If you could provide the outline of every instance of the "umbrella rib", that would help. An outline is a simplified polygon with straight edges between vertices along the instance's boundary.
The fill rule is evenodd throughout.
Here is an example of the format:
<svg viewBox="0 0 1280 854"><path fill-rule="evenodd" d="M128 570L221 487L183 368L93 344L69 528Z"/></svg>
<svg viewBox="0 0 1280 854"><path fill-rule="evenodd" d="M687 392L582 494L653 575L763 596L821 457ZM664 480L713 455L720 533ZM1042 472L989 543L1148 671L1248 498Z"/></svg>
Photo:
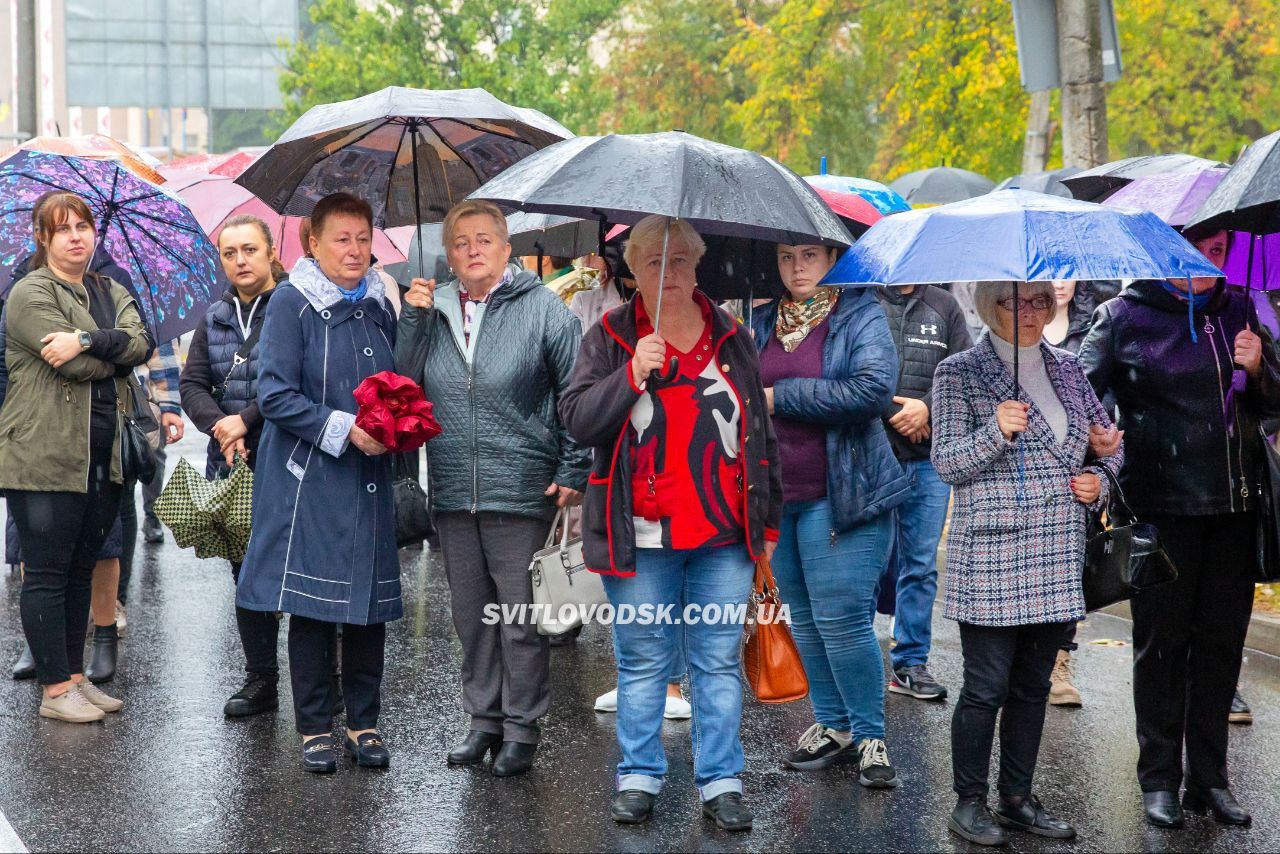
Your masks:
<svg viewBox="0 0 1280 854"><path fill-rule="evenodd" d="M426 123L436 137L447 148L453 153L464 166L470 170L477 181L477 188L485 183L487 179L483 178L472 164L437 130L429 119ZM452 208L455 203L452 193L452 190L447 179L444 183L449 202L449 207Z"/></svg>
<svg viewBox="0 0 1280 854"><path fill-rule="evenodd" d="M137 228L140 234L146 237L164 252L187 269L194 274L198 274L199 271L164 243L156 239L151 233L144 229L134 221L132 224ZM122 211L118 214L131 220L133 215L133 211ZM124 234L124 228L120 229ZM130 248L133 249L131 242Z"/></svg>
<svg viewBox="0 0 1280 854"><path fill-rule="evenodd" d="M151 318L156 327L153 331L154 335L159 335L158 314L158 307L150 284L144 279L142 284L151 305ZM143 272L139 254L125 228L117 226L126 244L139 272ZM105 244L106 232L104 232L102 239ZM138 289L135 286L135 293L139 293Z"/></svg>
<svg viewBox="0 0 1280 854"><path fill-rule="evenodd" d="M147 211L137 209L130 207L121 207L118 212L122 213L127 212L131 215L145 218L191 234L204 234L203 229L194 229L188 225L158 216Z"/></svg>
<svg viewBox="0 0 1280 854"><path fill-rule="evenodd" d="M523 142L528 142L525 138L517 134L506 132L506 128L501 128L495 129L482 127L472 123L472 121L463 119L442 117L438 117L434 120L443 121L452 121L481 133L492 134L516 141Z"/></svg>
<svg viewBox="0 0 1280 854"><path fill-rule="evenodd" d="M390 166L388 170L387 185L384 201L384 228L386 223L386 218L385 213L390 207L392 195L392 186L398 163L398 157L400 149L404 146L404 137L409 133L409 124L405 122L399 142L395 150L396 155L392 158ZM416 150L411 150L411 156L416 158ZM415 228L421 224L415 223Z"/></svg>
<svg viewBox="0 0 1280 854"><path fill-rule="evenodd" d="M289 191L288 199L292 199L298 191L299 187L319 164L334 155L326 150L326 146L322 145L320 149L324 156L313 160L311 164L303 171L298 180ZM382 119L371 121L372 126L368 130L349 142L341 146L337 151L342 151L361 142L389 122L387 116ZM254 165L258 165L266 157L265 153ZM310 135L305 139L314 139L316 135ZM284 209L288 207L288 200L285 201ZM285 215L284 210L280 210L276 212ZM255 192L254 197L258 197Z"/></svg>
<svg viewBox="0 0 1280 854"><path fill-rule="evenodd" d="M112 200L111 197L104 195L95 185L88 176L84 174L71 158L64 156L60 156L66 165L95 193L104 204L110 205ZM112 193L114 193L115 183L115 179L118 179L118 172L113 176Z"/></svg>

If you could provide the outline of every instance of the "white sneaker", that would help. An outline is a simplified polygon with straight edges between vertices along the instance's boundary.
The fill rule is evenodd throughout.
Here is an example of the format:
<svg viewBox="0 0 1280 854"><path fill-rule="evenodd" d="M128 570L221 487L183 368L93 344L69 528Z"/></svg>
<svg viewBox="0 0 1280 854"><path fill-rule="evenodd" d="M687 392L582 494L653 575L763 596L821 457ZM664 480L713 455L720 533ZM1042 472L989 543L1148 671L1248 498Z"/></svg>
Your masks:
<svg viewBox="0 0 1280 854"><path fill-rule="evenodd" d="M124 604L117 600L115 604L115 614L117 634L122 636L127 626L127 618Z"/></svg>
<svg viewBox="0 0 1280 854"><path fill-rule="evenodd" d="M686 720L691 718L691 704L682 697L676 697L668 695L665 704L664 718L670 720Z"/></svg>
<svg viewBox="0 0 1280 854"><path fill-rule="evenodd" d="M594 708L595 712L616 713L618 706L618 692L616 688L606 693L599 696L595 701Z"/></svg>
<svg viewBox="0 0 1280 854"><path fill-rule="evenodd" d="M124 704L123 700L109 696L89 680L87 679L77 684L77 688L84 697L94 706L107 713L119 712Z"/></svg>
<svg viewBox="0 0 1280 854"><path fill-rule="evenodd" d="M81 692L78 686L74 685L56 698L43 697L38 711L39 716L73 723L87 723L101 721L105 716L105 712L90 702Z"/></svg>

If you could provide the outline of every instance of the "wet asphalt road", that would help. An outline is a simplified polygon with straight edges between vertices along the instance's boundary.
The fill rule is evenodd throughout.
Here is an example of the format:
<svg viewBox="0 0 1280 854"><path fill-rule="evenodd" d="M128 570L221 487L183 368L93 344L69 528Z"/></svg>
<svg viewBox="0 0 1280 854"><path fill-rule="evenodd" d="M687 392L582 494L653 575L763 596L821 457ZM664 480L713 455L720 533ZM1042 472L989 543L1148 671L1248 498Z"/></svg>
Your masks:
<svg viewBox="0 0 1280 854"><path fill-rule="evenodd" d="M168 540L162 546L139 545L120 672L109 690L128 704L103 724L77 726L39 719L34 683L9 681L8 668L20 648L17 575L0 579L0 809L30 850L550 850L555 851L970 850L944 827L951 804L949 744L950 704L929 704L889 694L887 701L888 746L904 783L896 792L864 791L847 768L809 774L784 771L778 759L812 721L807 702L769 708L748 701L742 726L747 758L744 787L757 819L752 834L726 835L701 817L692 780L688 722L664 724L672 772L652 822L637 828L618 827L606 817L617 753L611 716L592 712L593 697L613 686L612 652L607 632L592 626L574 648L553 650L553 704L534 771L522 777L501 781L480 768L449 769L443 754L468 728L459 700L459 649L449 619L443 569L437 555L401 551L407 616L390 627L381 723L394 759L389 772L366 771L344 764L331 778L308 775L297 767L297 742L285 686L280 712L248 720L225 720L220 707L241 682L242 659L233 621L231 576L226 562L198 560ZM1196 816L1182 832L1146 828L1136 785L1129 647L1083 642L1076 663L1086 706L1079 710L1050 709L1036 782L1042 799L1081 830L1074 845L1015 835L1013 851L1280 851L1280 661L1250 653L1242 680L1258 723L1233 730L1231 759L1235 792L1256 816L1253 830L1224 829ZM961 661L955 625L937 618L933 672L956 692ZM1081 641L1128 641L1128 623L1097 615L1081 631ZM202 458L202 441L191 437L176 446L194 462Z"/></svg>

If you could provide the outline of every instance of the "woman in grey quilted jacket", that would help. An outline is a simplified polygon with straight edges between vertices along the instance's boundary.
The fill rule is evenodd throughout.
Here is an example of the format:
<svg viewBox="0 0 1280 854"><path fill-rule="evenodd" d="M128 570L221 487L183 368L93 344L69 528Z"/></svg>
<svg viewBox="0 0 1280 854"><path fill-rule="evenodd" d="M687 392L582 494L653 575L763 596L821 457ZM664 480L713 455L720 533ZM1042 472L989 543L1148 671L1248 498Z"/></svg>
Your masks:
<svg viewBox="0 0 1280 854"><path fill-rule="evenodd" d="M589 455L569 438L556 412L556 401L567 387L582 335L579 321L534 274L509 266L511 249L504 214L493 204L466 200L453 208L443 222L443 244L455 278L436 289L434 281L414 280L398 324L396 370L421 382L444 432L428 445L430 492L449 582L453 620L463 649L463 707L472 720L468 736L447 755L451 764L475 764L492 751L494 775L512 776L530 769L540 737L539 719L549 710L549 645L532 621L494 623L485 617L488 605L523 605L533 601L529 567L533 553L542 547L557 508L579 503L587 481Z"/></svg>
<svg viewBox="0 0 1280 854"><path fill-rule="evenodd" d="M1088 509L1098 509L1108 492L1102 466L1114 475L1123 463L1122 449L1088 464L1091 426L1110 427L1111 423L1074 355L1042 343L1043 329L1056 311L1052 285L1044 281L1019 287L1020 321L1015 330L1013 297L1008 283L981 284L974 300L989 330L972 349L943 360L935 374L932 461L941 479L956 488L947 559L946 617L959 621L965 678L952 723L953 776L958 800L948 827L965 840L984 845L1003 845L1006 827L1050 838L1074 838L1075 829L1043 808L1031 789L1053 666L1064 635L1085 613L1081 578ZM999 801L993 815L987 808L988 772L997 714L1001 730ZM1021 365L1016 383L1010 370L1016 347Z"/></svg>

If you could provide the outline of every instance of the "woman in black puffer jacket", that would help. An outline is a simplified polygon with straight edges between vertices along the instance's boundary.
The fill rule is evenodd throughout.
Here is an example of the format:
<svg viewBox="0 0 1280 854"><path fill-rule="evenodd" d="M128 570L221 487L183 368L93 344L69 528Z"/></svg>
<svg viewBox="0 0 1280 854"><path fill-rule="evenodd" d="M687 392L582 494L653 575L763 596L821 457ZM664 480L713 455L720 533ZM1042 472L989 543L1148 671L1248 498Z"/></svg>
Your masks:
<svg viewBox="0 0 1280 854"><path fill-rule="evenodd" d="M183 409L200 431L210 436L205 477L212 479L228 476L235 454L241 454L252 469L263 422L257 405L258 338L274 286L285 274L277 259L270 230L262 220L249 214L228 219L218 236L218 248L225 275L232 285L218 302L210 306L193 336L179 385ZM229 717L242 717L275 709L278 704L277 644L279 620L275 614L236 607L237 625L245 651L247 678L244 686L225 703L224 714ZM238 581L240 564L232 563L233 576Z"/></svg>

